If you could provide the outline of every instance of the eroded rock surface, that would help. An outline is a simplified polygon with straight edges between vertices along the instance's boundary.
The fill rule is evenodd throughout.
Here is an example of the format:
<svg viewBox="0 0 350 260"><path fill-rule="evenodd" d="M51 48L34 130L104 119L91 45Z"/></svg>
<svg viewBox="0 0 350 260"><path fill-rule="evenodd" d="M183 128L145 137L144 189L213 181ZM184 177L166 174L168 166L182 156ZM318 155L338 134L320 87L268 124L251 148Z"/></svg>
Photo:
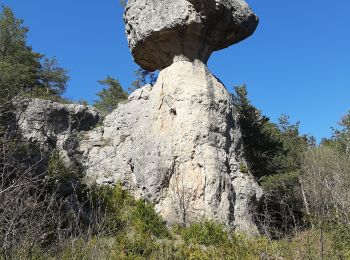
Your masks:
<svg viewBox="0 0 350 260"><path fill-rule="evenodd" d="M252 215L262 196L262 190L247 169L244 157L240 126L232 97L220 81L209 72L206 63L211 53L243 40L254 32L258 22L257 18L245 2L240 0L129 0L125 15L129 45L136 62L146 69L151 70L162 69L154 87L149 85L137 90L129 96L129 102L121 105L104 119L102 126L91 129L97 122L100 115L93 109L76 105L65 105L34 99L18 115L21 131L24 137L35 142L53 143L67 163L79 163L86 171L86 182L115 185L120 183L137 197L142 197L155 203L157 210L168 223L179 223L186 224L204 219L212 219L249 234L257 234L258 230L252 219Z"/></svg>
<svg viewBox="0 0 350 260"><path fill-rule="evenodd" d="M115 184L120 182L137 196L146 198L154 202L159 212L168 223L188 223L204 219L215 219L227 225L252 234L257 233L256 227L252 221L249 210L254 207L262 195L262 191L249 173L241 172L242 165L245 165L239 125L237 125L237 115L231 96L226 89L208 70L205 64L199 61L194 62L180 61L161 71L157 83L152 89L148 85L132 95L129 103L120 105L115 111L106 117L103 126L87 133L80 145L84 164L90 181L102 184Z"/></svg>
<svg viewBox="0 0 350 260"><path fill-rule="evenodd" d="M172 64L175 59L185 59L192 61L198 59L206 63L212 52L225 48L250 36L256 29L258 22L257 17L243 0L133 0L129 0L126 9L124 18L126 23L126 30L128 37L129 46L136 62L145 69L151 71L164 68Z"/></svg>
<svg viewBox="0 0 350 260"><path fill-rule="evenodd" d="M78 151L79 141L78 135L91 129L99 122L100 118L99 112L95 109L90 107L76 104L61 104L56 102L34 98L35 99L29 99L19 100L16 104L17 109L16 113L17 121L17 126L23 138L31 143L39 145L42 148L47 151L57 149L61 155L62 158L68 163L70 163Z"/></svg>

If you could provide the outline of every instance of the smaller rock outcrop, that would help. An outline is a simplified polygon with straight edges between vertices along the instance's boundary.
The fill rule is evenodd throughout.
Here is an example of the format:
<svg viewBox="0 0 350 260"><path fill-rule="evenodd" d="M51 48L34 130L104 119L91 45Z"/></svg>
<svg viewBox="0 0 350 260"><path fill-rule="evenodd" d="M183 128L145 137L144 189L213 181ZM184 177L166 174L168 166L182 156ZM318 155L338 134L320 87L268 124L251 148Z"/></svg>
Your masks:
<svg viewBox="0 0 350 260"><path fill-rule="evenodd" d="M42 148L47 151L57 149L62 157L66 162L70 162L77 150L79 139L78 141L77 135L83 132L90 130L99 122L100 118L99 112L95 109L90 107L76 104L63 104L47 100L33 98L35 99L25 99L16 102L17 112L16 110L17 126L23 138L31 143L39 145Z"/></svg>

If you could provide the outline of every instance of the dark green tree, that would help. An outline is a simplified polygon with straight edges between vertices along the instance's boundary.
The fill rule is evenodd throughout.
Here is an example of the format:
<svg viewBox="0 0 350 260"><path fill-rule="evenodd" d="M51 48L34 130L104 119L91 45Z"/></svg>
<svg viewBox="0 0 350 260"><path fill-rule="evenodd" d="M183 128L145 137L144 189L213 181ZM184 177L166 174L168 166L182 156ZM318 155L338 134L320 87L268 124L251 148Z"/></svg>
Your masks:
<svg viewBox="0 0 350 260"><path fill-rule="evenodd" d="M252 105L248 97L246 85L235 87L236 94L234 96L235 101L239 115L239 121L242 131L242 135L245 148L245 153L250 164L252 173L259 178L264 176L289 172L296 171L300 168L300 161L302 153L311 145L314 145L315 142L313 137L306 136L301 136L299 132L299 121L295 124L290 124L288 116L282 115L279 119L277 124L271 122L268 117L264 116L257 108Z"/></svg>
<svg viewBox="0 0 350 260"><path fill-rule="evenodd" d="M58 66L58 62L56 58L52 58L52 59L45 58L42 64L42 66L39 72L40 84L40 89L44 91L47 95L56 96L60 96L65 92L67 83L69 79L68 72L64 69Z"/></svg>
<svg viewBox="0 0 350 260"><path fill-rule="evenodd" d="M0 103L7 102L7 101L20 94L33 89L38 85L38 73L41 67L40 62L41 54L33 52L31 48L26 43L26 36L29 29L23 25L23 20L17 19L10 8L3 6L3 9L0 15L0 89Z"/></svg>
<svg viewBox="0 0 350 260"><path fill-rule="evenodd" d="M299 130L299 121L295 124L291 124L287 115L282 115L278 120L277 124L273 123L256 108L251 103L248 98L246 86L235 87L236 92L235 99L239 116L239 121L242 131L245 154L250 164L250 169L254 176L258 178L265 193L261 210L261 215L257 216L258 223L262 223L261 227L263 232L275 238L280 238L298 229L304 224L303 220L304 212L299 176L302 160L302 156L308 147L316 145L313 137L305 136L301 136Z"/></svg>
<svg viewBox="0 0 350 260"><path fill-rule="evenodd" d="M120 84L118 80L113 78L109 76L107 76L107 78L103 80L97 81L102 85L107 87L108 88L104 88L96 95L98 95L100 99L94 102L94 106L98 109L104 113L109 113L113 111L117 107L120 102L127 100L128 95L127 94L123 89Z"/></svg>
<svg viewBox="0 0 350 260"><path fill-rule="evenodd" d="M15 97L22 95L47 98L57 98L64 92L68 78L67 71L59 67L56 59L44 59L44 55L32 51L31 47L27 45L26 38L29 29L23 25L23 20L16 18L10 8L3 6L0 16L0 103L8 102ZM41 64L42 58L44 62Z"/></svg>
<svg viewBox="0 0 350 260"><path fill-rule="evenodd" d="M247 90L245 85L235 87L235 94L234 98L239 115L239 121L242 131L242 136L245 150L245 154L250 164L250 168L254 176L260 178L266 175L276 174L279 169L280 165L276 165L275 159L283 154L283 143L280 139L280 132L276 125L270 122L269 118L262 115L260 111L252 105L247 95Z"/></svg>

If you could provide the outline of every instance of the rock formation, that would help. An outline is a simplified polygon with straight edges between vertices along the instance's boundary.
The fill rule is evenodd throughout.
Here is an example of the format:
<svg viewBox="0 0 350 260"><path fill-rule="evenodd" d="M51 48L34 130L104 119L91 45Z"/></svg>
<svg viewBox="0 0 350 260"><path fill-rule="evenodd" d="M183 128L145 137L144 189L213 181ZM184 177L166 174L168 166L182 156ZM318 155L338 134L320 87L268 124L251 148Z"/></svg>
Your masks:
<svg viewBox="0 0 350 260"><path fill-rule="evenodd" d="M223 223L249 233L257 233L256 228L250 217L250 210L259 200L262 194L260 188L249 173L240 171L244 163L240 129L237 123L237 116L231 96L220 82L212 75L201 61L179 61L161 71L155 87L146 86L132 94L128 103L122 104L104 120L104 126L88 132L80 146L90 182L97 182L101 184L113 184L120 182L137 196L146 198L154 202L158 211L169 223L188 223L205 219L215 219Z"/></svg>
<svg viewBox="0 0 350 260"><path fill-rule="evenodd" d="M184 0L175 1L169 0L158 1L150 0L129 0L125 13L126 29L130 48L137 63L144 68L150 70L161 69L156 85L152 88L148 85L129 96L130 102L122 105L105 119L103 127L87 135L81 145L90 181L101 183L112 183L121 182L136 195L149 199L155 203L158 211L169 222L187 223L207 218L217 220L228 225L250 233L257 233L256 227L251 219L250 211L262 196L261 190L250 174L241 170L245 164L237 115L231 96L222 84L208 70L205 64L213 51L221 49L238 42L251 35L257 26L258 20L246 3L240 0L208 1Z"/></svg>
<svg viewBox="0 0 350 260"><path fill-rule="evenodd" d="M62 158L68 163L80 158L79 152L77 149L79 145L79 136L89 130L90 130L99 122L100 118L99 112L93 108L81 105L73 104L62 104L47 100L38 99L25 99L16 102L17 112L16 110L17 120L17 126L20 130L22 137L28 141L39 145L43 150L48 152L55 149L60 153Z"/></svg>
<svg viewBox="0 0 350 260"><path fill-rule="evenodd" d="M213 219L236 229L252 234L258 234L257 228L250 216L262 195L262 191L247 169L244 157L240 126L232 97L220 81L211 74L206 65L207 60L212 52L227 47L244 39L252 34L257 26L258 20L246 3L240 0L129 0L125 14L126 29L130 48L137 63L145 69L152 70L161 70L155 86L145 86L131 94L127 103L123 104L105 118L102 125L91 130L84 123L95 125L95 120L98 116L95 111L81 106L58 105L54 110L51 103L42 105L48 109L35 117L37 99L25 109L27 115L23 121L24 131L28 137L43 141L48 134L53 138L63 157L80 163L86 170L87 181L102 184L122 184L137 197L143 197L155 203L157 210L168 223L181 223L186 224L204 219ZM54 122L54 126L47 127L43 125L44 118L37 124L34 119L48 113L53 116L48 122ZM35 121L31 126L28 121Z"/></svg>
<svg viewBox="0 0 350 260"><path fill-rule="evenodd" d="M145 69L151 71L164 68L170 65L176 60L180 58L185 58L191 61L198 59L206 63L212 52L225 48L246 38L252 34L256 28L258 23L258 19L243 0L139 0L129 0L125 13L126 30L128 37L129 45L136 62Z"/></svg>

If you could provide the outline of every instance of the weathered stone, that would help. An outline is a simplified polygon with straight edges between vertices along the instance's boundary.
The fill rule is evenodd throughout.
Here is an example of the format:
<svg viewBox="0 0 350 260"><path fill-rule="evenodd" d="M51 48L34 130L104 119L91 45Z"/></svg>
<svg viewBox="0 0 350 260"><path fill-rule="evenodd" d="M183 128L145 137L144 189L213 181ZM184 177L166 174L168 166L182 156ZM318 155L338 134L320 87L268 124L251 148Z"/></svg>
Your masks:
<svg viewBox="0 0 350 260"><path fill-rule="evenodd" d="M16 102L17 112L16 110L17 126L23 138L28 141L36 144L48 151L50 150L57 149L66 162L70 162L70 159L74 157L79 145L79 138L76 136L81 132L91 130L99 121L100 117L98 112L96 109L86 106L75 104L63 104L51 101L34 98L34 99L23 99Z"/></svg>
<svg viewBox="0 0 350 260"><path fill-rule="evenodd" d="M112 184L121 183L137 196L147 198L154 202L157 209L167 222L188 223L206 218L215 220L251 234L257 233L256 227L252 221L249 212L250 207L254 207L262 195L262 191L249 173L241 172L241 165L245 165L240 130L232 98L223 85L210 73L205 65L199 61L194 62L178 61L162 71L155 86L151 90L147 87L137 91L137 96L143 92L149 93L148 99L132 98L128 104L122 104L114 112L107 116L102 127L90 132L84 137L80 146L89 181L104 184Z"/></svg>
<svg viewBox="0 0 350 260"><path fill-rule="evenodd" d="M77 105L64 105L48 101L34 99L20 109L17 116L22 135L28 140L58 149L62 158L67 162L79 163L86 171L86 182L115 185L120 183L137 197L142 197L155 203L157 210L168 223L182 223L186 224L204 219L212 219L249 234L257 234L258 230L251 217L251 212L258 204L262 196L262 190L247 169L238 117L232 97L220 81L211 74L205 64L213 51L222 49L242 40L252 34L257 26L258 19L243 0L129 0L125 15L129 44L135 59L142 67L148 70L162 69L154 87L148 85L130 94L128 103L120 104L118 108L105 118L102 126L91 129L99 120L98 112L91 108ZM69 195L70 186L63 191Z"/></svg>
<svg viewBox="0 0 350 260"><path fill-rule="evenodd" d="M136 62L145 69L151 71L164 68L172 64L174 60L181 59L185 59L191 61L198 59L206 63L212 52L225 48L250 36L256 29L258 22L257 17L243 0L133 0L129 0L126 9L124 18L126 23L126 30L128 37L129 46Z"/></svg>

